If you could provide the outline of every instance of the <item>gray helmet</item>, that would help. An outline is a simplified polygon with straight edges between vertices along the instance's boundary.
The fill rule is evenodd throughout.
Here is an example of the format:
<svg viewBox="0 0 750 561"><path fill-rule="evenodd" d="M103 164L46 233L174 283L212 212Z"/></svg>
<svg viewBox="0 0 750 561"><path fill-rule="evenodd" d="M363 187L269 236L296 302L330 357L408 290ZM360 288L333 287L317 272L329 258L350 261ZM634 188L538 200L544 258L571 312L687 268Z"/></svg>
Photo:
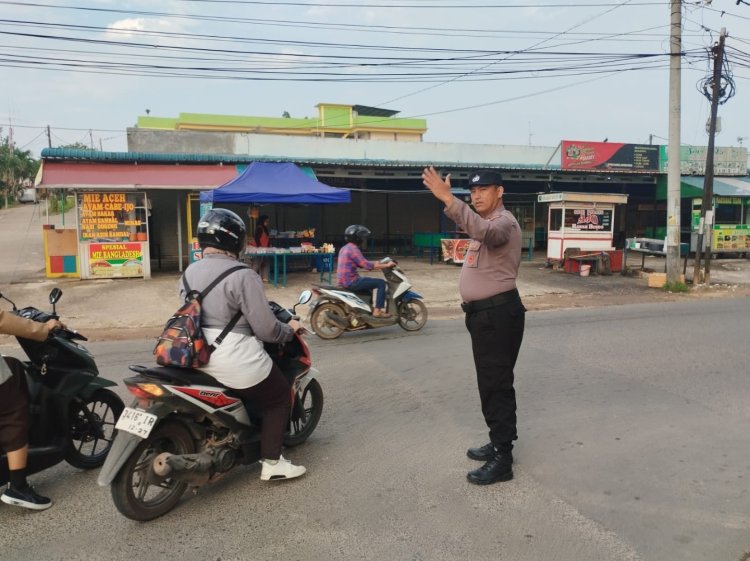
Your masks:
<svg viewBox="0 0 750 561"><path fill-rule="evenodd" d="M246 227L244 221L235 213L226 209L217 208L210 210L204 214L198 222L197 233L198 242L201 248L212 247L225 250L240 256L246 245Z"/></svg>
<svg viewBox="0 0 750 561"><path fill-rule="evenodd" d="M371 231L366 227L362 225L354 224L356 225L351 225L346 228L344 235L347 242L359 243L367 238L371 235Z"/></svg>

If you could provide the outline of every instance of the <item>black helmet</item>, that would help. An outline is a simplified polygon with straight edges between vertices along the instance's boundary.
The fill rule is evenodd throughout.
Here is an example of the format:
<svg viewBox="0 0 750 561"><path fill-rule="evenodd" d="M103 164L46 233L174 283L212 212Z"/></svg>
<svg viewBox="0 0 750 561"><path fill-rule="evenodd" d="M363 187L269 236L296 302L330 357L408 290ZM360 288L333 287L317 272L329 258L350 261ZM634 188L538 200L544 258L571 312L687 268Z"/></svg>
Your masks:
<svg viewBox="0 0 750 561"><path fill-rule="evenodd" d="M239 256L244 250L246 242L246 227L244 221L235 213L227 209L218 208L207 211L199 220L197 230L197 237L201 249L212 247L229 251Z"/></svg>
<svg viewBox="0 0 750 561"><path fill-rule="evenodd" d="M360 225L354 224L356 225L351 225L346 228L344 235L347 242L352 242L356 244L364 240L371 235L371 231L367 227Z"/></svg>

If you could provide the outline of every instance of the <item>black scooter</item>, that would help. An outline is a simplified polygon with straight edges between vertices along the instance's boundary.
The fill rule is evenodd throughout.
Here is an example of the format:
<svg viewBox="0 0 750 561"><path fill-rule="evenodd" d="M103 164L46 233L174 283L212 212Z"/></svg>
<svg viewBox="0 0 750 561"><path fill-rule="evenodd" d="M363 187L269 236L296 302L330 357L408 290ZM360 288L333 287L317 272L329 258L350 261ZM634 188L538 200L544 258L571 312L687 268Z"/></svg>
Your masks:
<svg viewBox="0 0 750 561"><path fill-rule="evenodd" d="M36 473L66 460L72 466L82 469L99 468L103 463L112 445L115 423L125 407L119 396L106 388L117 384L98 376L98 369L93 356L76 340L87 341L86 337L70 329L55 329L44 342L16 337L29 360L23 362L30 396L29 452L27 467L27 474ZM54 288L48 297L53 310L50 314L29 306L19 310L13 302L0 293L0 298L12 304L12 313L41 323L58 317L54 306L63 294L59 288ZM7 456L0 451L0 485L8 481Z"/></svg>

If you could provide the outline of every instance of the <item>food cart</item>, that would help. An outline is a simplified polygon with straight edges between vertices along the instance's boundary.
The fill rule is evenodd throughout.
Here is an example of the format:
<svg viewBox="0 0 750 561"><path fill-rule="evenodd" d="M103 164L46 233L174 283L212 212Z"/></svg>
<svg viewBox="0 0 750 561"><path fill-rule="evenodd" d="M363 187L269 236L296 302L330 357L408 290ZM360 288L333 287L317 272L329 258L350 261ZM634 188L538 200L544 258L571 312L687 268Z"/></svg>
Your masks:
<svg viewBox="0 0 750 561"><path fill-rule="evenodd" d="M613 247L615 216L616 205L627 203L628 194L583 193L561 192L538 195L538 202L548 204L548 237L547 258L548 262L563 262L568 272L579 272L582 264L587 259L594 262L604 253L608 255L611 271L620 271L622 264L622 252Z"/></svg>

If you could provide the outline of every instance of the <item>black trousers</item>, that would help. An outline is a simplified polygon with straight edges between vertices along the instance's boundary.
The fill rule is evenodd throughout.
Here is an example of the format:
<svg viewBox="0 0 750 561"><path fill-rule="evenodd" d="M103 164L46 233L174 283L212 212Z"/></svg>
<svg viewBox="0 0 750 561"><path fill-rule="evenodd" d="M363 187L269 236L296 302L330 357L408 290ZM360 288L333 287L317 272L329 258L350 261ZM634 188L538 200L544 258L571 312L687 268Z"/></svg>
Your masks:
<svg viewBox="0 0 750 561"><path fill-rule="evenodd" d="M525 323L525 309L519 297L518 299L486 309L466 313L465 324L471 336L472 346L482 410L489 431L490 441L499 449L512 450L512 441L517 439L516 399L514 385L514 369L523 338Z"/></svg>
<svg viewBox="0 0 750 561"><path fill-rule="evenodd" d="M0 361L4 359L13 373L10 379L0 385L0 446L6 453L21 449L28 443L29 421L29 397L24 369L20 361L12 357L0 357Z"/></svg>
<svg viewBox="0 0 750 561"><path fill-rule="evenodd" d="M250 402L262 415L261 440L261 455L263 459L278 460L282 452L283 442L290 417L291 407L291 389L288 381L278 366L274 364L268 377L256 385L248 388L231 390Z"/></svg>

